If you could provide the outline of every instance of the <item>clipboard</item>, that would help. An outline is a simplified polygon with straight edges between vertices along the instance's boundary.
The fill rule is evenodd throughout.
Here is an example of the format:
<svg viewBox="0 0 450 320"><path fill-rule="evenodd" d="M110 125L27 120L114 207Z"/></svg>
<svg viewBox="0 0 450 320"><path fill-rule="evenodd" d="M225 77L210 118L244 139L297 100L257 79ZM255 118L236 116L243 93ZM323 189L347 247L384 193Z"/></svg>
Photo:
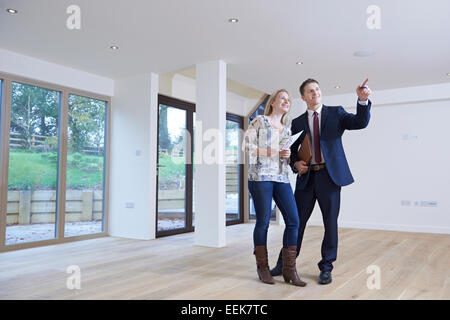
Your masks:
<svg viewBox="0 0 450 320"><path fill-rule="evenodd" d="M311 142L309 133L306 133L306 134L297 153L298 160L301 161L305 161L306 165L309 165L312 158L312 153Z"/></svg>
<svg viewBox="0 0 450 320"><path fill-rule="evenodd" d="M282 145L281 150L285 150L290 148L294 142L298 139L303 131L303 130L292 136Z"/></svg>

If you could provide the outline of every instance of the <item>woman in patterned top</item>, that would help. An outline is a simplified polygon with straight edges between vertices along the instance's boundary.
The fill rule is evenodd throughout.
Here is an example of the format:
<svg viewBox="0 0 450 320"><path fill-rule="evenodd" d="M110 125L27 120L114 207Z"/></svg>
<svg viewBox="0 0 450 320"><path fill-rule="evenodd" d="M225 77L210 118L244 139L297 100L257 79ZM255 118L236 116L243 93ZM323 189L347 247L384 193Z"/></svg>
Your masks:
<svg viewBox="0 0 450 320"><path fill-rule="evenodd" d="M265 283L275 284L269 270L267 248L267 234L270 221L272 198L283 215L286 226L283 237L283 273L284 280L298 286L307 285L299 277L296 270L296 250L299 221L296 203L290 183L288 174L289 170L288 163L290 156L290 149L280 150L292 134L286 123L286 116L290 108L290 98L286 89L281 89L272 94L266 105L265 114L256 117L250 124L244 138L244 147L249 156L249 164L248 183L249 191L253 199L256 215L256 221L253 235L254 245L254 253L256 258L257 272L260 280Z"/></svg>

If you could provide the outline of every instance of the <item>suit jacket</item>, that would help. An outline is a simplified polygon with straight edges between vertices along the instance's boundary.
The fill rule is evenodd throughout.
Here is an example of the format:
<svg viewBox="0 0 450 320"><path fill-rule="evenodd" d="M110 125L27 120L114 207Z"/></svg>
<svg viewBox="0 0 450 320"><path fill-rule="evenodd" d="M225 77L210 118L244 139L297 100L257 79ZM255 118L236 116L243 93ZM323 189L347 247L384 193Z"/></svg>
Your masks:
<svg viewBox="0 0 450 320"><path fill-rule="evenodd" d="M362 129L368 126L370 118L370 113L371 101L369 100L367 106L357 104L357 113L353 114L346 112L342 106L331 107L323 105L321 117L321 122L320 145L329 175L335 184L339 186L343 186L348 185L354 182L344 151L341 138L345 130L351 130ZM291 126L292 135L304 130L302 134L291 147L290 165L294 173L298 173L297 169L293 166L297 160L297 151L301 142L305 136L310 130L308 122L308 115L307 111L293 120ZM303 190L307 184L310 174L311 163L308 172L297 177L296 185L296 189ZM310 137L312 140L312 135L310 132Z"/></svg>

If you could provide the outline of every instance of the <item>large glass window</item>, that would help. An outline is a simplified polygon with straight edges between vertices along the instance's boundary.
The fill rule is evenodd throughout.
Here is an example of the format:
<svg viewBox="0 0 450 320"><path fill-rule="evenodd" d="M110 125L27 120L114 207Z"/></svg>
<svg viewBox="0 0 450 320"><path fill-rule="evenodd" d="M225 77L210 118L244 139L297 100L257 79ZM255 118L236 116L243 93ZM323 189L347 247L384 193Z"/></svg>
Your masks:
<svg viewBox="0 0 450 320"><path fill-rule="evenodd" d="M69 97L68 124L68 133L66 181L65 230L64 235L68 237L103 232L104 209L105 153L105 134L107 103L104 101L72 94Z"/></svg>
<svg viewBox="0 0 450 320"><path fill-rule="evenodd" d="M107 139L108 97L81 95L71 89L7 75L0 75L1 136L2 146L1 162L2 166L2 184L6 187L1 189L0 247L9 246L8 250L38 245L34 242L45 241L41 244L64 242L64 237L69 237L101 233L105 231L106 214L105 210L106 192L105 188Z"/></svg>
<svg viewBox="0 0 450 320"><path fill-rule="evenodd" d="M26 84L12 82L12 91L9 149L9 155L6 233L6 245L56 238L57 188L59 129L59 121L61 97L60 92Z"/></svg>

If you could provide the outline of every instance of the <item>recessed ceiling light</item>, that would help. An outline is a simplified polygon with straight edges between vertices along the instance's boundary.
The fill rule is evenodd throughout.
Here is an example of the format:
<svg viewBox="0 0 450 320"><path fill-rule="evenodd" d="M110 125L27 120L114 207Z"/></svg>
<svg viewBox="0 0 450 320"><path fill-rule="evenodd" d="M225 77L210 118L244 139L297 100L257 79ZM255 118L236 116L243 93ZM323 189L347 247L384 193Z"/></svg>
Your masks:
<svg viewBox="0 0 450 320"><path fill-rule="evenodd" d="M337 85L333 88L339 89L340 87L341 86Z"/></svg>
<svg viewBox="0 0 450 320"><path fill-rule="evenodd" d="M227 20L229 21L227 22L233 23L237 23L239 20L236 18L231 18Z"/></svg>
<svg viewBox="0 0 450 320"><path fill-rule="evenodd" d="M114 45L109 48L112 50L118 50L119 48L120 47Z"/></svg>
<svg viewBox="0 0 450 320"><path fill-rule="evenodd" d="M360 50L353 53L353 55L357 57L367 57L375 54L375 52L370 50Z"/></svg>
<svg viewBox="0 0 450 320"><path fill-rule="evenodd" d="M296 62L297 65L303 65L303 62L301 61Z"/></svg>
<svg viewBox="0 0 450 320"><path fill-rule="evenodd" d="M16 14L18 11L14 9L6 9L7 12L12 14Z"/></svg>
<svg viewBox="0 0 450 320"><path fill-rule="evenodd" d="M448 76L450 76L450 72L445 74Z"/></svg>

